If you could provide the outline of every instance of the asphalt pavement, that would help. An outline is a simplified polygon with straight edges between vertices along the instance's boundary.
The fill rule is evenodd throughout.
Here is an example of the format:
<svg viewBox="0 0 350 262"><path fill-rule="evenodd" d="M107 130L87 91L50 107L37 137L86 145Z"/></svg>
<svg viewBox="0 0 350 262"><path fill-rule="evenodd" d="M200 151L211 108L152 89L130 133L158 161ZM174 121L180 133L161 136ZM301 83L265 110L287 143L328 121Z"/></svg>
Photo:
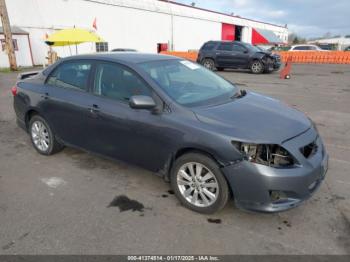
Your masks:
<svg viewBox="0 0 350 262"><path fill-rule="evenodd" d="M16 81L16 73L0 73L0 254L350 254L350 69L349 65L293 65L291 79L280 80L278 73L255 75L242 71L226 71L219 74L234 82L242 89L254 91L277 98L303 111L316 122L330 156L329 169L325 181L315 195L301 206L283 213L265 214L243 211L236 208L232 201L219 213L212 215L197 214L181 206L170 189L170 185L157 176L145 170L122 162L106 160L94 155L68 148L53 156L47 157L37 154L26 133L16 126L10 89Z"/></svg>

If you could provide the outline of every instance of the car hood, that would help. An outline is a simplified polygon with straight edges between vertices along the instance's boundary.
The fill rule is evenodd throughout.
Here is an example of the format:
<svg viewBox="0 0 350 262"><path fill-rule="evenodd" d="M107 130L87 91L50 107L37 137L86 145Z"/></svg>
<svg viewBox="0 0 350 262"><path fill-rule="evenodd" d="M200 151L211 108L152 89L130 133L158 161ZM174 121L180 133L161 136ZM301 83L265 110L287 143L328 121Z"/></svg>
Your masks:
<svg viewBox="0 0 350 262"><path fill-rule="evenodd" d="M196 115L199 121L211 127L216 132L221 132L225 135L232 136L232 139L236 139L240 141L259 143L271 143L280 144L284 141L300 134L304 132L311 127L311 122L303 113L275 99L251 92L248 92L244 97L235 99L228 103L209 107L194 108L193 111Z"/></svg>

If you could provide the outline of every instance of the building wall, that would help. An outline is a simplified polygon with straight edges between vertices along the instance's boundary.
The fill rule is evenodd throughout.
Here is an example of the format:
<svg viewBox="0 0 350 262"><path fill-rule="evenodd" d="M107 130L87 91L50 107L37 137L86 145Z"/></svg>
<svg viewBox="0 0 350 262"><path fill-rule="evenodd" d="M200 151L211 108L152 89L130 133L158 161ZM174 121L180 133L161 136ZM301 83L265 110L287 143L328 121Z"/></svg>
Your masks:
<svg viewBox="0 0 350 262"><path fill-rule="evenodd" d="M143 52L157 52L157 43L168 43L170 47L172 39L175 51L185 51L199 48L207 40L221 40L221 24L226 23L244 26L242 41L251 42L251 28L256 27L271 30L280 35L288 35L288 30L283 27L216 13L156 0L93 0L6 0L12 25L16 25L30 33L35 65L45 63L45 58L48 48L44 43L45 34L50 34L56 29L69 28L74 26L88 29L92 29L92 22L96 16L97 22L98 34L109 43L109 49L121 47L134 48ZM75 54L75 46L54 48L60 56ZM95 52L94 44L89 43L78 46L78 53Z"/></svg>
<svg viewBox="0 0 350 262"><path fill-rule="evenodd" d="M198 50L202 46L204 42L211 40L216 40L221 39L221 23L217 22L213 22L202 20L198 20L194 18L182 17L174 16L174 50L181 51L194 50Z"/></svg>
<svg viewBox="0 0 350 262"><path fill-rule="evenodd" d="M350 38L342 37L337 37L339 38L320 39L316 40L308 41L308 43L317 44L317 43L326 44L336 44L338 46L338 50L343 50L347 47L350 46Z"/></svg>
<svg viewBox="0 0 350 262"><path fill-rule="evenodd" d="M25 67L32 66L31 54L27 35L13 35L13 39L17 41L18 51L15 51L16 59L18 67L19 66ZM2 51L1 45L0 47L0 67L9 67L8 55L7 55L5 51ZM0 33L0 39L4 39L4 35Z"/></svg>

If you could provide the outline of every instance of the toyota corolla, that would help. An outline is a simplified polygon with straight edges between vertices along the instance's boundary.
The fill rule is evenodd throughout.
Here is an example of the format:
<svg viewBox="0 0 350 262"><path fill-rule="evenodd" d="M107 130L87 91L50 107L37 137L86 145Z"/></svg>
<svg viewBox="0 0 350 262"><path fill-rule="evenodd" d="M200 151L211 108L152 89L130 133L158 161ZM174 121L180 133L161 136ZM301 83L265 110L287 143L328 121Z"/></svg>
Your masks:
<svg viewBox="0 0 350 262"><path fill-rule="evenodd" d="M68 146L99 154L109 158L118 159L137 165L161 175L170 183L176 195L183 205L197 212L212 213L224 207L229 199L233 198L238 207L251 210L267 212L283 211L298 205L311 196L321 184L327 171L328 157L321 138L313 122L301 112L277 100L257 93L241 90L218 75L195 63L171 56L135 53L106 53L65 58L42 71L22 74L12 90L17 123L29 133L33 146L40 154L51 155Z"/></svg>

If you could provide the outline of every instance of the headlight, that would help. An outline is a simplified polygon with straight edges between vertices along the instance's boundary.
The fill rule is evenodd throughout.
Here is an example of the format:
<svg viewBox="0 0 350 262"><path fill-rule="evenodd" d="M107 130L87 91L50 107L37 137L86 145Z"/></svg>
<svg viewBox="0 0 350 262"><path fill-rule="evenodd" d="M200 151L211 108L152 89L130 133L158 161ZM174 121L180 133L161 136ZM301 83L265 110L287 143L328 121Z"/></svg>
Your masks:
<svg viewBox="0 0 350 262"><path fill-rule="evenodd" d="M259 164L278 168L279 167L291 167L298 164L294 157L290 154L287 150L280 146L275 144L257 144L245 143L234 141L231 142L235 147L243 156L245 160Z"/></svg>
<svg viewBox="0 0 350 262"><path fill-rule="evenodd" d="M308 117L308 118L311 123L313 127L316 131L318 134L318 129L316 124L312 119Z"/></svg>

